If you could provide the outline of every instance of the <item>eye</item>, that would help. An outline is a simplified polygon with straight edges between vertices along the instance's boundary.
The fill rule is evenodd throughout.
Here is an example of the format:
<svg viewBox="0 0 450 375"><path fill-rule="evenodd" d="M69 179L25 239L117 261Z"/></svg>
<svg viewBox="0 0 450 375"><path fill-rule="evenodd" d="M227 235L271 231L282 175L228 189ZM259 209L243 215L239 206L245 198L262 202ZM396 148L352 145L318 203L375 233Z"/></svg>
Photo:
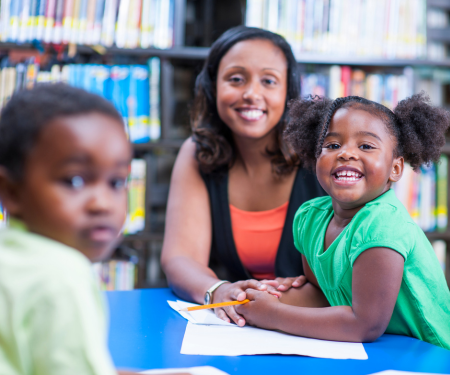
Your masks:
<svg viewBox="0 0 450 375"><path fill-rule="evenodd" d="M239 76L231 76L229 80L230 82L235 83L239 83L243 82L243 78Z"/></svg>
<svg viewBox="0 0 450 375"><path fill-rule="evenodd" d="M324 147L325 148L335 150L340 148L340 145L336 143L331 143L333 144L329 144Z"/></svg>
<svg viewBox="0 0 450 375"><path fill-rule="evenodd" d="M81 189L85 184L85 180L80 176L72 176L74 177L65 178L63 181L65 184L71 188L76 189Z"/></svg>
<svg viewBox="0 0 450 375"><path fill-rule="evenodd" d="M127 185L127 179L125 178L114 178L116 179L112 179L110 182L111 187L116 190L120 190L126 187Z"/></svg>
<svg viewBox="0 0 450 375"><path fill-rule="evenodd" d="M276 81L274 79L266 78L264 80L263 78L263 83L267 85L275 85L276 83Z"/></svg>
<svg viewBox="0 0 450 375"><path fill-rule="evenodd" d="M359 147L359 148L363 150L368 150L373 149L373 147L367 144L364 144Z"/></svg>

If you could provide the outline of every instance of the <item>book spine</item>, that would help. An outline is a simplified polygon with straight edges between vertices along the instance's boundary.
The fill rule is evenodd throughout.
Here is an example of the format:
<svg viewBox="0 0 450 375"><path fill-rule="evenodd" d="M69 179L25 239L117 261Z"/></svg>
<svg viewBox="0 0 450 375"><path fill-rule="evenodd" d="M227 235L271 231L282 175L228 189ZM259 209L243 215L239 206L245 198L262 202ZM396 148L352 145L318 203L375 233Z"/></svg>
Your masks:
<svg viewBox="0 0 450 375"><path fill-rule="evenodd" d="M9 36L8 40L12 42L14 42L18 41L19 34L20 16L21 4L22 6L22 0L14 0L11 2L10 19L10 25Z"/></svg>
<svg viewBox="0 0 450 375"><path fill-rule="evenodd" d="M73 16L74 4L74 0L65 0L64 7L64 11L62 29L62 42L66 44L70 41L71 37L72 25Z"/></svg>
<svg viewBox="0 0 450 375"><path fill-rule="evenodd" d="M80 20L80 16L81 2L85 0L73 0L73 6L72 17L71 30L69 43L75 44L77 43L79 38Z"/></svg>
<svg viewBox="0 0 450 375"><path fill-rule="evenodd" d="M141 48L148 48L150 45L149 40L150 42L150 20L151 4L151 0L142 0L141 22L140 42L139 44Z"/></svg>
<svg viewBox="0 0 450 375"><path fill-rule="evenodd" d="M94 29L94 25L96 14L96 12L97 0L90 0L87 4L87 8L86 25L85 27L83 43L85 44L92 45L93 43Z"/></svg>
<svg viewBox="0 0 450 375"><path fill-rule="evenodd" d="M45 17L47 6L47 0L40 0L36 18L35 21L35 39L38 40L43 40L44 36L45 26Z"/></svg>
<svg viewBox="0 0 450 375"><path fill-rule="evenodd" d="M97 0L95 12L95 15L93 28L92 37L91 41L93 45L100 44L101 41L102 23L103 18L105 9L105 0Z"/></svg>
<svg viewBox="0 0 450 375"><path fill-rule="evenodd" d="M26 38L27 41L31 41L35 39L36 31L36 19L38 11L39 5L39 0L31 0L30 5L30 15L28 19L28 34Z"/></svg>
<svg viewBox="0 0 450 375"><path fill-rule="evenodd" d="M29 30L29 22L31 10L30 5L31 7L30 0L22 0L22 6L20 10L19 32L18 38L18 42L25 42L28 40Z"/></svg>
<svg viewBox="0 0 450 375"><path fill-rule="evenodd" d="M10 28L10 18L11 0L2 0L0 6L1 13L0 14L0 18L1 22L0 26L1 38L0 38L2 42L5 42L9 40Z"/></svg>
<svg viewBox="0 0 450 375"><path fill-rule="evenodd" d="M148 66L149 64L150 84L150 92L149 96L150 102L150 139L153 141L159 140L161 133L160 110L160 62L159 58L154 57L149 59Z"/></svg>
<svg viewBox="0 0 450 375"><path fill-rule="evenodd" d="M88 0L81 0L80 5L79 17L78 30L77 32L78 36L76 42L79 44L85 44L86 34L87 20L88 4ZM92 3L93 0L91 0Z"/></svg>
<svg viewBox="0 0 450 375"><path fill-rule="evenodd" d="M64 9L64 1L66 0L58 0L56 1L55 14L55 18L52 43L59 44L62 42L62 29L63 25Z"/></svg>
<svg viewBox="0 0 450 375"><path fill-rule="evenodd" d="M126 31L127 35L125 44L127 48L137 48L139 44L140 35L140 22L142 6L142 0L130 0L130 7L128 15L127 29Z"/></svg>
<svg viewBox="0 0 450 375"><path fill-rule="evenodd" d="M448 191L448 157L445 155L441 155L440 160L437 166L437 172L436 195L436 205L437 229L440 231L444 231L447 229L448 219L448 199L447 195Z"/></svg>
<svg viewBox="0 0 450 375"><path fill-rule="evenodd" d="M44 35L44 39L43 37L44 42L49 43L52 41L52 35L55 19L55 14L56 0L47 0L47 5L45 14Z"/></svg>
<svg viewBox="0 0 450 375"><path fill-rule="evenodd" d="M128 15L130 8L130 0L121 0L119 6L119 10L117 19L116 30L116 37L115 42L117 47L124 48L126 44L126 40L127 34L126 35L127 27Z"/></svg>
<svg viewBox="0 0 450 375"><path fill-rule="evenodd" d="M129 181L128 202L128 215L126 229L126 234L132 234L144 229L145 225L145 188L146 162L142 159L132 159Z"/></svg>

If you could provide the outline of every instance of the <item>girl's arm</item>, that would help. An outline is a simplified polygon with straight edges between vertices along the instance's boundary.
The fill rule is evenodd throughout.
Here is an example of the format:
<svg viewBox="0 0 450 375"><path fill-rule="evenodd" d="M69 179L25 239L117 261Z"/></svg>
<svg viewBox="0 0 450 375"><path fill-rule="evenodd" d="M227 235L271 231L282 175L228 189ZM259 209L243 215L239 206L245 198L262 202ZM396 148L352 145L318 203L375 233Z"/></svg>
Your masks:
<svg viewBox="0 0 450 375"><path fill-rule="evenodd" d="M174 166L171 182L166 214L166 225L161 260L162 267L167 277L169 284L175 293L182 298L202 304L206 291L219 280L213 271L208 267L212 237L212 227L209 198L206 186L200 174L197 161L195 159L195 143L189 138L181 148ZM220 302L246 298L245 289L252 288L262 290L268 288L255 280L249 280L236 283L225 283L214 292L214 302ZM246 322L235 311L234 306L216 310L216 315L225 320L231 319L241 326Z"/></svg>
<svg viewBox="0 0 450 375"><path fill-rule="evenodd" d="M292 306L283 304L275 297L267 293L256 291L247 291L247 297L252 301L243 305L237 306L236 311L244 316L250 324L263 328L278 330L301 336L328 340L358 342L367 342L375 340L384 333L389 323L398 295L402 280L404 261L403 257L397 252L388 248L372 248L361 253L354 263L352 277L352 306L338 306L322 308L312 308ZM311 277L311 283L317 282L305 259L304 264L306 277Z"/></svg>

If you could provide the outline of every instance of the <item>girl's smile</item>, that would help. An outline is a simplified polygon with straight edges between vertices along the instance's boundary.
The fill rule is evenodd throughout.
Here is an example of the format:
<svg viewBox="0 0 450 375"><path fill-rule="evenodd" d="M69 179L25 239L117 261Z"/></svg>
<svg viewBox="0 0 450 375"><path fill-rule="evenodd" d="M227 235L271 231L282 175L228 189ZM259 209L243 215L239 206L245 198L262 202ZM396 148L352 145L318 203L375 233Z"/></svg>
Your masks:
<svg viewBox="0 0 450 375"><path fill-rule="evenodd" d="M389 132L385 124L381 119L358 107L354 106L349 108L342 108L336 111L332 119L322 147L322 151L317 160L316 170L318 179L323 188L333 199L334 204L343 209L352 209L360 207L389 190L391 183L398 180L401 176L403 165L403 158L394 157L396 145L396 140Z"/></svg>

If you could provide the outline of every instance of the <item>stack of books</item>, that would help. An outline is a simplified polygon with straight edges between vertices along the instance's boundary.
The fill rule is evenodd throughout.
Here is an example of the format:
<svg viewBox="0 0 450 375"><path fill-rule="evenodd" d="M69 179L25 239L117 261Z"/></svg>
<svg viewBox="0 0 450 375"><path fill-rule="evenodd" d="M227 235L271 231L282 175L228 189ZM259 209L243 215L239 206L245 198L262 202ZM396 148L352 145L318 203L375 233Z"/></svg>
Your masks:
<svg viewBox="0 0 450 375"><path fill-rule="evenodd" d="M398 75L390 74L367 74L363 71L359 69L353 70L348 66L339 66L335 65L330 67L329 71L324 73L310 74L302 74L301 78L302 96L313 95L327 96L333 99L351 95L357 95L382 104L390 108L394 108L400 100L412 95L414 92L414 71L410 68L405 68L402 74Z"/></svg>
<svg viewBox="0 0 450 375"><path fill-rule="evenodd" d="M145 205L146 185L146 161L142 159L132 159L131 168L128 183L128 210L124 234L134 234L145 229L145 215L146 209Z"/></svg>
<svg viewBox="0 0 450 375"><path fill-rule="evenodd" d="M426 15L427 5L426 0L266 0L247 0L246 17L246 25L268 29L285 37L292 47L297 56L306 52L314 54L318 53L351 56L366 56L391 59L400 58L414 59L426 57Z"/></svg>
<svg viewBox="0 0 450 375"><path fill-rule="evenodd" d="M114 260L114 259L107 262L93 264L94 272L101 289L110 291L115 290L130 290L134 289L137 268L135 263L133 261L125 260Z"/></svg>
<svg viewBox="0 0 450 375"><path fill-rule="evenodd" d="M440 162L420 169L419 173L413 171L411 167L406 163L402 178L394 186L394 190L397 196L406 208L414 221L425 231L446 231L448 220L447 197L448 175L448 157L442 154Z"/></svg>
<svg viewBox="0 0 450 375"><path fill-rule="evenodd" d="M134 143L144 143L158 140L161 134L160 111L160 60L155 57L149 59L148 65L115 65L111 66L91 64L85 64L53 65L49 71L40 71L40 64L33 59L28 59L25 63L20 63L13 67L6 66L1 69L0 76L0 107L4 106L14 92L23 88L30 88L37 82L64 82L74 86L79 87L102 96L111 101L122 115L128 130L130 141Z"/></svg>
<svg viewBox="0 0 450 375"><path fill-rule="evenodd" d="M25 42L40 41L45 43L68 44L103 45L107 47L114 45L121 48L146 48L153 47L165 49L173 46L174 8L174 0L2 0L0 10L0 40L4 42Z"/></svg>

